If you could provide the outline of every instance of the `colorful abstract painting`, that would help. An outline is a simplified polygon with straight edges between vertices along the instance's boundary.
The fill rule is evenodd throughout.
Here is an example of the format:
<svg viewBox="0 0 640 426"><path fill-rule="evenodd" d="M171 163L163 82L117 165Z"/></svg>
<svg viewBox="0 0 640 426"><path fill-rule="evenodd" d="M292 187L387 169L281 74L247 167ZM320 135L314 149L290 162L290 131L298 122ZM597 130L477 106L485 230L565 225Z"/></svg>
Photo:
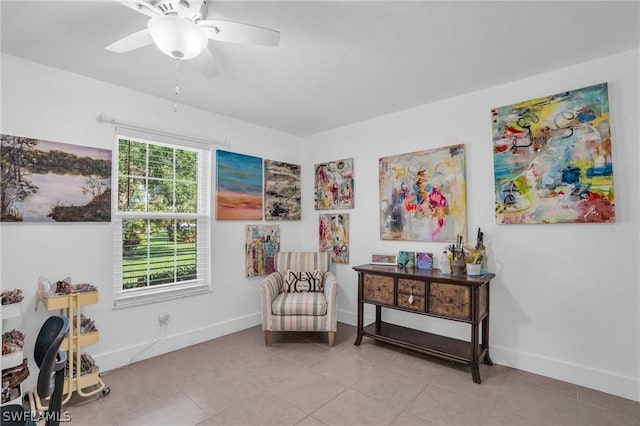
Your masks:
<svg viewBox="0 0 640 426"><path fill-rule="evenodd" d="M496 203L495 207L496 223L503 224L615 222L614 195L609 114L608 88L606 83L497 108L492 110L495 188Z"/></svg>
<svg viewBox="0 0 640 426"><path fill-rule="evenodd" d="M353 158L349 158L315 165L315 184L314 188L315 202L315 210L349 209L354 208L354 187L353 164Z"/></svg>
<svg viewBox="0 0 640 426"><path fill-rule="evenodd" d="M275 271L275 255L280 249L280 229L279 225L246 225L246 277L267 275Z"/></svg>
<svg viewBox="0 0 640 426"><path fill-rule="evenodd" d="M0 220L4 222L109 222L111 218L111 177L112 155L111 150L54 142L31 138L2 134L0 149Z"/></svg>
<svg viewBox="0 0 640 426"><path fill-rule="evenodd" d="M331 252L333 261L337 263L349 263L349 214L319 214L319 250L323 252Z"/></svg>
<svg viewBox="0 0 640 426"><path fill-rule="evenodd" d="M433 268L433 255L432 253L424 252L417 252L416 255L416 266L418 269L422 269L429 270Z"/></svg>
<svg viewBox="0 0 640 426"><path fill-rule="evenodd" d="M264 212L265 220L269 221L280 220L301 220L301 169L300 165L291 164L264 159Z"/></svg>
<svg viewBox="0 0 640 426"><path fill-rule="evenodd" d="M398 254L398 265L396 266L407 268L414 268L415 266L416 257L415 252L409 251L400 251Z"/></svg>
<svg viewBox="0 0 640 426"><path fill-rule="evenodd" d="M427 241L453 241L457 235L466 235L466 195L464 145L454 145L423 151L381 158L379 160L380 236L382 240Z"/></svg>
<svg viewBox="0 0 640 426"><path fill-rule="evenodd" d="M216 182L217 186L216 203L216 220L262 220L263 206L262 192L263 188L262 173L262 158L224 151L216 150Z"/></svg>

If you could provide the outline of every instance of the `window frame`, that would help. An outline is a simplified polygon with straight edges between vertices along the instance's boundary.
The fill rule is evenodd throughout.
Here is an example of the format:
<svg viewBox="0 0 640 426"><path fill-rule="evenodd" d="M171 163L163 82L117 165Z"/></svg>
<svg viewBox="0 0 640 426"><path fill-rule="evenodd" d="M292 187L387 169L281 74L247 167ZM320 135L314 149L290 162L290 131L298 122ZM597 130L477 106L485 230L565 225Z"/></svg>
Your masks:
<svg viewBox="0 0 640 426"><path fill-rule="evenodd" d="M211 292L211 181L212 147L208 144L201 143L188 138L180 139L171 136L122 127L116 127L115 138L115 148L112 155L113 162L116 166L112 178L112 225L114 240L114 309L124 308L169 300ZM120 172L119 163L119 149L121 138L150 145L166 146L176 149L192 150L197 153L197 198L196 213L144 211L120 211L118 201ZM196 262L197 278L193 280L168 283L130 289L123 289L123 221L133 219L153 220L157 219L196 220ZM179 180L174 176L173 181Z"/></svg>

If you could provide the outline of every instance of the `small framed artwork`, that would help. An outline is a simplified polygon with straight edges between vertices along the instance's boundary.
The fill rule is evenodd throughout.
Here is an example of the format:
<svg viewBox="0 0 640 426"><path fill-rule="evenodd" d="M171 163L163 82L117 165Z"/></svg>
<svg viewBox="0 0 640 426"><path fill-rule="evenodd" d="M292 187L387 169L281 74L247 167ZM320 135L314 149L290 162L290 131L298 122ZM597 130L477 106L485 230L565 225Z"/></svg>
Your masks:
<svg viewBox="0 0 640 426"><path fill-rule="evenodd" d="M397 265L400 267L409 268L414 268L415 266L415 252L407 251L400 251L398 255L398 261Z"/></svg>
<svg viewBox="0 0 640 426"><path fill-rule="evenodd" d="M353 158L349 158L315 165L315 181L314 188L315 210L350 209L354 209L354 187Z"/></svg>
<svg viewBox="0 0 640 426"><path fill-rule="evenodd" d="M433 267L433 255L432 253L424 252L417 252L416 255L416 268L421 269L431 270Z"/></svg>
<svg viewBox="0 0 640 426"><path fill-rule="evenodd" d="M245 225L245 233L246 237L245 250L246 277L257 276L265 276L275 271L275 255L280 249L280 225Z"/></svg>
<svg viewBox="0 0 640 426"><path fill-rule="evenodd" d="M397 264L397 255L393 254L372 254L371 262L369 263L376 265L387 265L396 266Z"/></svg>
<svg viewBox="0 0 640 426"><path fill-rule="evenodd" d="M332 252L332 262L349 264L349 214L319 214L319 250L323 252Z"/></svg>

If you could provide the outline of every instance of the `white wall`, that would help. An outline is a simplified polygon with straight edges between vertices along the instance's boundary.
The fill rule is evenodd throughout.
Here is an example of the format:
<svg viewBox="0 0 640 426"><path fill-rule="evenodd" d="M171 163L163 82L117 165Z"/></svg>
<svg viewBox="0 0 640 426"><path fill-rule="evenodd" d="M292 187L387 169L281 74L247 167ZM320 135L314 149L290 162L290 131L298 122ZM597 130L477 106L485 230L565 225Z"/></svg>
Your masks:
<svg viewBox="0 0 640 426"><path fill-rule="evenodd" d="M478 226L483 229L490 256L490 269L497 274L491 285L490 346L494 362L545 375L640 401L640 316L638 268L639 253L638 96L638 50L625 53L363 122L304 138L303 194L312 193L314 163L353 157L355 176L355 209L343 211L350 214L350 265L335 265L339 284L339 320L355 324L357 277L351 266L369 262L371 252L395 252L405 250L440 252L445 243L430 243L383 241L379 239L378 178L378 158L459 143L466 144L468 233L473 236ZM491 108L587 86L603 82L609 83L617 222L610 224L496 225L494 215L494 195ZM468 339L469 327L405 313L388 313L382 317L390 321L426 330L433 330ZM310 203L305 203L304 218L318 216ZM308 235L314 234L318 219L305 222ZM314 239L309 239L307 249L317 245Z"/></svg>
<svg viewBox="0 0 640 426"><path fill-rule="evenodd" d="M167 338L135 360L193 344L261 323L259 289L260 279L244 277L244 225L259 221L213 221L213 291L205 295L113 311L113 232L110 224L82 224L6 223L1 224L1 289L23 288L26 308L21 318L8 320L2 327L21 329L27 336L26 353L32 358L32 350L38 330L50 313L41 306L34 313L34 296L39 275L57 281L69 275L75 283L87 282L99 287L100 304L86 306L83 311L94 320L100 331L100 343L86 349L95 359L103 371L126 364L160 334L157 317L160 312L170 312ZM111 149L114 145L114 131L111 125L98 123L95 118L101 113L123 120L194 136L231 142L231 147L213 147L270 159L300 164L301 152L299 138L226 117L183 106L174 114L171 102L3 54L2 64L2 133L37 138L59 142ZM281 245L284 250L298 250L301 222L281 222ZM32 371L38 371L32 360Z"/></svg>
<svg viewBox="0 0 640 426"><path fill-rule="evenodd" d="M438 251L445 244L380 241L378 219L378 157L461 143L466 144L468 229L471 234L480 226L484 230L496 279L492 282L491 317L491 354L495 362L640 400L640 380L639 211L640 193L638 137L638 50L393 114L305 138L301 148L299 138L229 118L183 106L174 114L170 102L2 54L1 132L62 142L112 149L113 128L95 121L100 112L125 120L188 134L232 142L231 150L272 159L302 164L303 221L280 222L282 250L317 250L317 212L313 208L313 164L352 156L355 160L356 209L345 211L351 215L351 264L333 266L339 280L339 321L355 324L357 279L352 266L368 262L373 251L395 252L401 249ZM214 222L213 290L211 294L116 311L112 310L112 232L110 224L0 224L0 276L2 289L18 287L25 289L27 309L21 318L9 320L2 327L22 329L32 340L48 313L41 307L34 313L33 295L39 275L56 280L70 275L75 282L89 282L100 288L100 303L84 308L101 330L100 343L87 349L104 370L124 365L158 333L157 314L165 311L171 314L167 338L139 357L144 358L261 323L258 278L244 278L244 221ZM609 81L617 216L616 224L496 225L493 214L493 171L490 108L598 83ZM395 312L384 316L389 321L466 338L467 326ZM27 340L27 352L34 342Z"/></svg>

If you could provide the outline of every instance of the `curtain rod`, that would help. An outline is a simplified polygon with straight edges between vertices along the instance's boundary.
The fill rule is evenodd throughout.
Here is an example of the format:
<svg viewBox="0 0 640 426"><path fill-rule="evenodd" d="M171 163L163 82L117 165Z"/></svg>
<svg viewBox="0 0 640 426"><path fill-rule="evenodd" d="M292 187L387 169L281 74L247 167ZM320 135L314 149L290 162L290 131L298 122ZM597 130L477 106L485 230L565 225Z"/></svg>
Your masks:
<svg viewBox="0 0 640 426"><path fill-rule="evenodd" d="M97 118L98 123L106 123L134 130L143 131L152 134L190 141L194 141L206 144L212 144L225 146L229 147L232 144L228 141L221 141L209 140L193 136L183 135L173 132L156 128L152 128L137 124L123 121L112 118L102 113L100 113Z"/></svg>

